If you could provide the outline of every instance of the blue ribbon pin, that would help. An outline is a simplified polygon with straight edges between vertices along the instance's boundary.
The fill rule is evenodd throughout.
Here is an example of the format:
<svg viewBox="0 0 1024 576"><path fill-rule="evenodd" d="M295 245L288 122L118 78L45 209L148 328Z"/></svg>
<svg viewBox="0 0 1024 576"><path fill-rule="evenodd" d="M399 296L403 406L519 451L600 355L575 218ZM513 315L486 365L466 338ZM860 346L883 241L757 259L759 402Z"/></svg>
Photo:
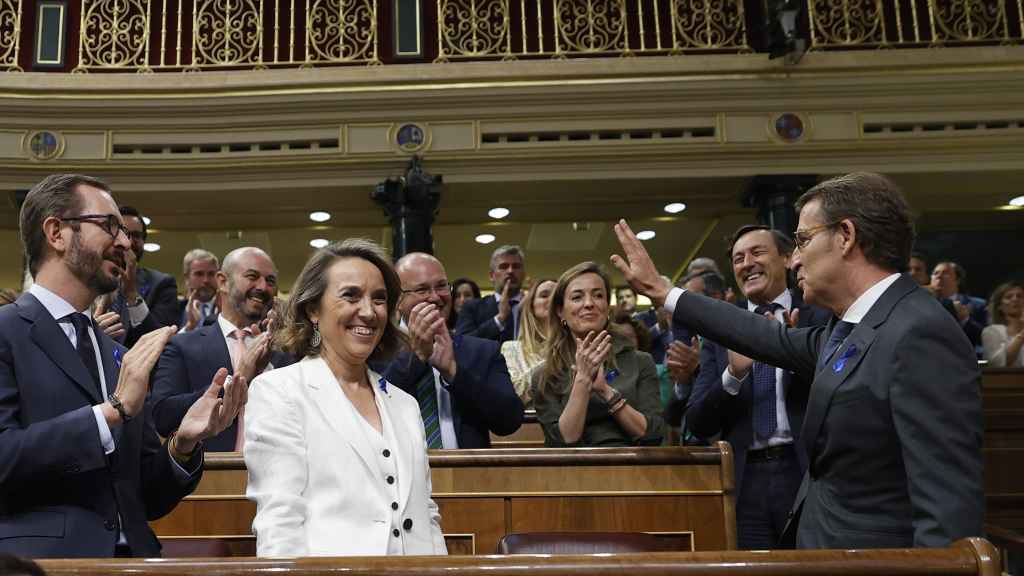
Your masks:
<svg viewBox="0 0 1024 576"><path fill-rule="evenodd" d="M612 368L606 372L605 376L606 382L611 383L614 379L618 377L620 373L618 369Z"/></svg>
<svg viewBox="0 0 1024 576"><path fill-rule="evenodd" d="M840 358L836 360L833 366L833 371L836 373L840 373L845 367L847 360L858 354L858 350L855 345L851 344L844 352Z"/></svg>
<svg viewBox="0 0 1024 576"><path fill-rule="evenodd" d="M386 379L383 377L381 377L378 382L378 386L382 392L386 394L388 393L387 388L388 383Z"/></svg>
<svg viewBox="0 0 1024 576"><path fill-rule="evenodd" d="M122 348L115 345L113 351L113 357L117 368L121 367L123 360L123 355L124 353Z"/></svg>

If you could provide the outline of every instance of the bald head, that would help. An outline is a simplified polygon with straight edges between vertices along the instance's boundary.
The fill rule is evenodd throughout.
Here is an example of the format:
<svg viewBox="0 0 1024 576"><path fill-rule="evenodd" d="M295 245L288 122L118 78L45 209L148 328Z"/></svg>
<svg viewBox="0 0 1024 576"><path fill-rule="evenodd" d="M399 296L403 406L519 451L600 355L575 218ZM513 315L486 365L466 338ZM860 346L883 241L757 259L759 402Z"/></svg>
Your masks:
<svg viewBox="0 0 1024 576"><path fill-rule="evenodd" d="M257 247L248 246L235 249L227 254L224 258L222 266L222 271L229 276L235 273L240 264L247 261L252 258L256 258L265 259L275 271L276 276L276 267L274 267L273 262L269 255L264 251Z"/></svg>
<svg viewBox="0 0 1024 576"><path fill-rule="evenodd" d="M444 317L449 315L452 303L452 296L450 287L443 264L434 256L420 252L414 252L404 256L396 262L395 269L400 279L403 293L399 301L399 310L403 319L407 318L409 313L414 306L422 302L429 302L438 307Z"/></svg>
<svg viewBox="0 0 1024 576"><path fill-rule="evenodd" d="M242 247L231 252L225 256L221 270L217 274L218 290L221 296L222 313L226 319L240 328L263 320L272 307L277 293L277 270L268 254L257 247Z"/></svg>

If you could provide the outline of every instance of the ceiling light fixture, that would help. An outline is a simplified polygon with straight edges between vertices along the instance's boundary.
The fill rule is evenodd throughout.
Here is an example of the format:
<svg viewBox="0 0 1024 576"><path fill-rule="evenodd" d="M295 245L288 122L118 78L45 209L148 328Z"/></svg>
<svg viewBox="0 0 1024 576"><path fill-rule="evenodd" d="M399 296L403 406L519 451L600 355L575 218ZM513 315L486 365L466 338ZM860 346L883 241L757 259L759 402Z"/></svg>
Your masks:
<svg viewBox="0 0 1024 576"><path fill-rule="evenodd" d="M312 240L309 242L310 246L314 248L319 249L323 248L329 245L329 241L326 239L318 238Z"/></svg>
<svg viewBox="0 0 1024 576"><path fill-rule="evenodd" d="M151 221L152 222L150 218L146 216L142 216L142 220L146 226L147 226L151 225Z"/></svg>
<svg viewBox="0 0 1024 576"><path fill-rule="evenodd" d="M502 207L497 207L488 211L489 216L494 219L502 219L508 216L510 213L509 209Z"/></svg>
<svg viewBox="0 0 1024 576"><path fill-rule="evenodd" d="M675 214L679 213L685 210L687 207L685 203L680 203L671 203L664 206L664 210L666 213Z"/></svg>
<svg viewBox="0 0 1024 576"><path fill-rule="evenodd" d="M327 212L321 211L314 211L309 214L310 220L317 222L325 222L331 219L331 214Z"/></svg>
<svg viewBox="0 0 1024 576"><path fill-rule="evenodd" d="M161 245L157 243L153 243L145 243L143 247L145 252L156 252L161 249Z"/></svg>
<svg viewBox="0 0 1024 576"><path fill-rule="evenodd" d="M1024 195L1018 196L1009 200L1008 205L1016 207L1024 207Z"/></svg>
<svg viewBox="0 0 1024 576"><path fill-rule="evenodd" d="M655 232L651 230L644 230L636 234L636 237L641 240L644 241L652 239L656 236Z"/></svg>
<svg viewBox="0 0 1024 576"><path fill-rule="evenodd" d="M480 234L475 237L476 242L484 245L489 244L495 241L496 237L492 234Z"/></svg>

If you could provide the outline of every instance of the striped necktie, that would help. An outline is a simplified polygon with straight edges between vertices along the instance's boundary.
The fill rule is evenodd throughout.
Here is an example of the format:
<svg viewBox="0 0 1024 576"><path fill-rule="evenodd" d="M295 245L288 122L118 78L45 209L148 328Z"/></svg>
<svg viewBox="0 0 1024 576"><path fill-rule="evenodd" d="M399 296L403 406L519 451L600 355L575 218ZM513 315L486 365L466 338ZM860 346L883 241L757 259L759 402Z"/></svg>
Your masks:
<svg viewBox="0 0 1024 576"><path fill-rule="evenodd" d="M776 368L763 362L755 361L753 365L753 427L758 439L768 439L774 434L777 428L777 391ZM773 314L783 306L776 303L771 303L767 305L756 306L755 313L760 315Z"/></svg>
<svg viewBox="0 0 1024 576"><path fill-rule="evenodd" d="M421 414L425 431L427 447L431 449L438 449L442 448L441 432L439 422L439 413L437 395L435 387L434 369L429 368L417 384L417 397L421 410Z"/></svg>

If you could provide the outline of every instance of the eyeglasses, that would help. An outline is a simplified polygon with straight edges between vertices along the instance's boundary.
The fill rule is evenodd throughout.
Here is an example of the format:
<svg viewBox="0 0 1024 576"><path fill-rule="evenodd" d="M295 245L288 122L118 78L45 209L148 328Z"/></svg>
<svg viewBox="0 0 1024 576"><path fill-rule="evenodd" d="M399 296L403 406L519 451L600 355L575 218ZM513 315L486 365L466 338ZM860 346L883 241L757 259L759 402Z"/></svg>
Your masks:
<svg viewBox="0 0 1024 576"><path fill-rule="evenodd" d="M451 294L451 286L446 280L441 282L440 282L432 287L428 286L421 286L414 288L401 290L402 294L413 294L420 298L424 298L428 297L433 293L440 295Z"/></svg>
<svg viewBox="0 0 1024 576"><path fill-rule="evenodd" d="M833 222L811 227L805 230L799 230L795 231L794 236L795 248L802 250L807 246L818 233L836 225L839 222Z"/></svg>
<svg viewBox="0 0 1024 576"><path fill-rule="evenodd" d="M131 234L127 228L119 219L116 215L108 214L86 214L78 216L61 218L62 221L69 222L77 221L80 222L88 222L98 226L116 240L118 232L123 233L127 238L131 238Z"/></svg>

